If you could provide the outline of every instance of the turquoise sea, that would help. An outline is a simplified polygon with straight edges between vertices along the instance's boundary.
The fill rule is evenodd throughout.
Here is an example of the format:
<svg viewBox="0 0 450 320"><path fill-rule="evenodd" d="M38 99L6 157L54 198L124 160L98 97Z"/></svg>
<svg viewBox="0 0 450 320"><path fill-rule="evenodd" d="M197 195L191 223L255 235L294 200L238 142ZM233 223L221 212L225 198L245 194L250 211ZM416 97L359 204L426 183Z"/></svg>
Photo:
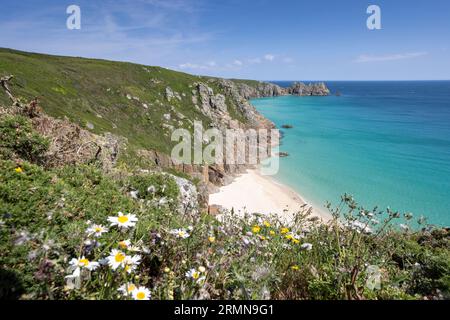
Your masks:
<svg viewBox="0 0 450 320"><path fill-rule="evenodd" d="M271 98L253 99L252 104L263 114L280 127L284 124L292 124L294 129L282 129L284 136L279 150L288 152L290 156L280 160L280 171L275 178L296 190L315 206L322 206L328 201L336 205L343 193L349 193L362 205L369 209L375 206L413 213L416 218L422 215L428 218L429 223L450 226L450 81L377 82L326 82L332 93L340 92L342 96L314 97L287 96ZM282 86L289 86L291 82L277 82Z"/></svg>

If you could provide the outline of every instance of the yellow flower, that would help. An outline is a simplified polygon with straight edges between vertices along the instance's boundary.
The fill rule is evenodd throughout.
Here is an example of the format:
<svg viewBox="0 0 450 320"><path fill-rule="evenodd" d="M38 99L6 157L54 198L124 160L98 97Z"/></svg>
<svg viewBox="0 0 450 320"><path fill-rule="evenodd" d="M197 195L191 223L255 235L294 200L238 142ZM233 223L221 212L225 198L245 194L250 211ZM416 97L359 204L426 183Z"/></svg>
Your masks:
<svg viewBox="0 0 450 320"><path fill-rule="evenodd" d="M214 236L210 236L209 238L208 236L208 240L210 243L214 243L216 239Z"/></svg>
<svg viewBox="0 0 450 320"><path fill-rule="evenodd" d="M267 221L264 221L263 223L265 227L269 228L270 226L271 228L271 224Z"/></svg>
<svg viewBox="0 0 450 320"><path fill-rule="evenodd" d="M293 235L292 234L288 234L284 237L288 240L290 240L294 239Z"/></svg>
<svg viewBox="0 0 450 320"><path fill-rule="evenodd" d="M281 228L280 232L282 233L280 234L285 234L289 233L289 229L287 228Z"/></svg>
<svg viewBox="0 0 450 320"><path fill-rule="evenodd" d="M15 168L15 172L18 173L22 173L23 171L24 170L20 167L16 167L18 168Z"/></svg>
<svg viewBox="0 0 450 320"><path fill-rule="evenodd" d="M266 237L264 236L259 236L260 240L265 241L266 239Z"/></svg>
<svg viewBox="0 0 450 320"><path fill-rule="evenodd" d="M297 239L293 238L292 241L292 242L296 244L300 243L301 242Z"/></svg>
<svg viewBox="0 0 450 320"><path fill-rule="evenodd" d="M298 265L295 265L291 266L291 269L295 271L298 271L299 270L299 266Z"/></svg>
<svg viewBox="0 0 450 320"><path fill-rule="evenodd" d="M261 230L262 229L258 226L254 226L252 229L252 232L255 233L255 234L260 232Z"/></svg>
<svg viewBox="0 0 450 320"><path fill-rule="evenodd" d="M269 233L272 237L273 236L275 235L275 231L271 230L270 229Z"/></svg>

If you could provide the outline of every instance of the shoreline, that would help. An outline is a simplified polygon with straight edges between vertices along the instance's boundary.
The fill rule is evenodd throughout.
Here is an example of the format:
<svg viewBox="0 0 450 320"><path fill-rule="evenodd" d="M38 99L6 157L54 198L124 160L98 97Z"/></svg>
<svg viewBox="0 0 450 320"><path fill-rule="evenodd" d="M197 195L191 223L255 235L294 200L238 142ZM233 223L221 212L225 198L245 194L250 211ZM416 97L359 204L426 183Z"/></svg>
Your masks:
<svg viewBox="0 0 450 320"><path fill-rule="evenodd" d="M292 215L307 208L312 208L312 212L311 217L315 217L320 218L323 222L327 222L331 219L331 215L322 210L312 206L304 197L290 187L276 180L272 177L261 175L258 168L254 169L247 169L246 172L239 175L229 184L221 187L217 192L209 195L209 205L222 207L228 210L234 209L235 213L259 213L264 215L275 214L284 219L290 220Z"/></svg>

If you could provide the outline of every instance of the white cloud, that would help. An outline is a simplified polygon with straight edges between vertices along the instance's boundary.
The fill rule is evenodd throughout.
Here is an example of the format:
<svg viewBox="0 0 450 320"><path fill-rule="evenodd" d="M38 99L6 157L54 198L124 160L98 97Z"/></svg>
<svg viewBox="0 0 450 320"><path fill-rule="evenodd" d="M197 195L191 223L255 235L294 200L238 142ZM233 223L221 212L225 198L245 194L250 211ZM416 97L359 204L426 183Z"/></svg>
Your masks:
<svg viewBox="0 0 450 320"><path fill-rule="evenodd" d="M403 53L399 54L383 55L378 56L372 55L361 55L354 61L358 63L377 62L388 61L401 60L419 57L424 56L428 54L427 52L413 52L411 53Z"/></svg>
<svg viewBox="0 0 450 320"><path fill-rule="evenodd" d="M243 65L242 61L238 60L236 60L232 63L237 66L242 66Z"/></svg>
<svg viewBox="0 0 450 320"><path fill-rule="evenodd" d="M265 60L269 61L273 61L275 58L275 56L271 54L266 54L264 57Z"/></svg>

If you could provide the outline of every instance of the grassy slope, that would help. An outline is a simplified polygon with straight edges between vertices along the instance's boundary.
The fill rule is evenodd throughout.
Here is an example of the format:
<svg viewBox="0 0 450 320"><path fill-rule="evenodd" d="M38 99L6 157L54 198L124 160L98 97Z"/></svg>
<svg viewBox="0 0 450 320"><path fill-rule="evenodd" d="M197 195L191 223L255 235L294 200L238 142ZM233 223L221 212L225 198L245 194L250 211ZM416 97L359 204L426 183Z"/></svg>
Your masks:
<svg viewBox="0 0 450 320"><path fill-rule="evenodd" d="M195 76L158 67L150 67L128 63L89 59L53 56L21 52L8 49L0 49L0 76L13 74L15 78L12 89L16 95L29 99L39 96L44 112L56 117L67 117L72 121L84 126L89 122L94 125L93 131L97 133L109 132L128 138L131 147L160 150L168 153L171 145L170 134L162 126L164 114L170 113L170 105L191 120L201 120L205 126L209 124L209 119L195 109L192 100L192 87L195 82L206 82L212 78ZM165 89L169 86L174 91L184 95L181 102L174 98L169 104L165 96ZM230 113L232 117L243 120L232 100L227 98ZM0 104L8 104L6 95L0 94ZM208 83L217 94L221 90L213 83ZM139 98L140 102L128 99L126 94ZM185 120L182 126L190 129L190 124ZM179 127L178 123L172 119L172 126ZM150 107L145 110L143 103Z"/></svg>

